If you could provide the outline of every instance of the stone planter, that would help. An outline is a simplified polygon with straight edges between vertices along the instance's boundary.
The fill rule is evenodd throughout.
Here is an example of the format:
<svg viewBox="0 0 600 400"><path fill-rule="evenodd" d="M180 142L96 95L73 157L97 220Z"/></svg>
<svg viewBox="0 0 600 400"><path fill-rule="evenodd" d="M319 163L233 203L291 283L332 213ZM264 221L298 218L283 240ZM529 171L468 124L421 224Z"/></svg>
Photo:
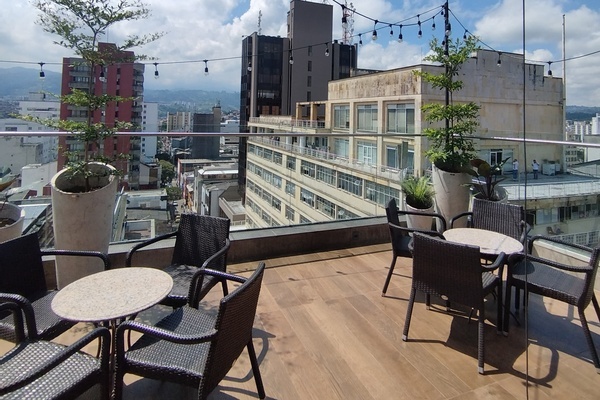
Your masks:
<svg viewBox="0 0 600 400"><path fill-rule="evenodd" d="M0 202L0 221L5 221L6 218L7 225L3 224L0 227L0 243L21 236L23 228L25 212L23 209L16 205L6 202Z"/></svg>
<svg viewBox="0 0 600 400"><path fill-rule="evenodd" d="M91 163L90 168L99 176L93 177L92 187L98 188L88 192L76 192L77 188L84 186L83 178L68 179L65 174L68 170L62 169L51 179L53 220L55 249L98 251L107 253L113 230L113 218L118 180L112 173L114 167L100 163ZM80 278L104 270L102 260L91 258L83 261L77 257L57 257L56 264L57 285L59 289Z"/></svg>
<svg viewBox="0 0 600 400"><path fill-rule="evenodd" d="M433 166L432 171L432 180L435 192L436 211L443 216L449 224L452 217L469 210L470 196L470 190L471 176L466 173L452 173L441 170ZM465 218L461 218L454 227L466 227L467 222ZM438 225L438 230L441 228Z"/></svg>
<svg viewBox="0 0 600 400"><path fill-rule="evenodd" d="M407 214L406 219L408 228L424 230L432 230L433 217L413 215ZM425 209L415 208L405 203L405 211L424 212L433 213L435 206Z"/></svg>

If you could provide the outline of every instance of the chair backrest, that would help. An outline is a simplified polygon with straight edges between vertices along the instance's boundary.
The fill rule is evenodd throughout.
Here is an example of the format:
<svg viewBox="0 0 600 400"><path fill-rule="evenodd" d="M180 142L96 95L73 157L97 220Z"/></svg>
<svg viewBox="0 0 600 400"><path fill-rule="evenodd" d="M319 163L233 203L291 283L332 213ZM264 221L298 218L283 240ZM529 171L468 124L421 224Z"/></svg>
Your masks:
<svg viewBox="0 0 600 400"><path fill-rule="evenodd" d="M481 258L479 247L447 241L418 233L413 235L413 285L418 289L429 293L447 297L451 302L455 302L478 309L483 308L483 292Z"/></svg>
<svg viewBox="0 0 600 400"><path fill-rule="evenodd" d="M43 294L47 291L47 288L43 266L42 257L37 234L33 233L0 243L0 292L14 293L19 294L33 301L36 296Z"/></svg>
<svg viewBox="0 0 600 400"><path fill-rule="evenodd" d="M386 212L387 221L395 225L400 225L398 214L398 207L395 199L391 198L388 202L385 208Z"/></svg>
<svg viewBox="0 0 600 400"><path fill-rule="evenodd" d="M525 212L523 206L474 198L472 210L473 214L472 219L472 223L474 228L484 229L500 233L521 241L523 233L525 218Z"/></svg>
<svg viewBox="0 0 600 400"><path fill-rule="evenodd" d="M217 333L216 339L211 342L204 373L204 378L199 389L199 398L205 398L219 383L226 375L237 358L252 339L252 332L265 266L264 262L260 262L255 272L247 280L228 295L221 299L215 326Z"/></svg>
<svg viewBox="0 0 600 400"><path fill-rule="evenodd" d="M191 265L201 267L206 260L224 247L229 236L230 224L230 219L204 215L192 214L182 214L176 238L172 260L172 264L180 264ZM216 270L224 271L226 266L226 254L225 254L209 266Z"/></svg>

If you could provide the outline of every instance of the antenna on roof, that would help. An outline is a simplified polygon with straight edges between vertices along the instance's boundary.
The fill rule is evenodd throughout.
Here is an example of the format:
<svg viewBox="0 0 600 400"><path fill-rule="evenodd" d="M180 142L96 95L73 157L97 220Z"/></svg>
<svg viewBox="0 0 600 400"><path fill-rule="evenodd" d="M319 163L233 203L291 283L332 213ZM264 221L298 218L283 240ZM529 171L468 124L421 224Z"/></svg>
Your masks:
<svg viewBox="0 0 600 400"><path fill-rule="evenodd" d="M259 10L258 19L258 25L257 23L258 28L257 31L258 35L261 35L261 24L262 16L262 12L263 11Z"/></svg>

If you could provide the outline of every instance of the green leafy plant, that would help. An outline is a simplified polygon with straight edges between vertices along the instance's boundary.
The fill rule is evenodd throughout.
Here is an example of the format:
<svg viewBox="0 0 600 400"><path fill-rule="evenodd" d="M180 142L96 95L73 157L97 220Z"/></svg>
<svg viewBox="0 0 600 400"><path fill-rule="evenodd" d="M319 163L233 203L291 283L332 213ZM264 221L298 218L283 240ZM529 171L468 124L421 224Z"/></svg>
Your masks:
<svg viewBox="0 0 600 400"><path fill-rule="evenodd" d="M406 203L413 208L422 209L427 209L433 206L435 193L430 178L425 176L419 177L409 176L401 182L400 186L405 198Z"/></svg>
<svg viewBox="0 0 600 400"><path fill-rule="evenodd" d="M149 18L150 11L142 1L134 0L39 0L32 3L41 13L37 21L44 31L60 37L54 43L72 51L82 60L78 64L71 67L80 67L88 72L88 87L84 89L73 88L70 93L60 96L61 103L71 105L74 109L83 110L84 120L42 120L30 117L26 118L66 132L80 144L75 152L62 149L67 161L66 166L71 177L83 175L86 184L82 191L92 190L90 179L95 173L89 167L91 162L115 163L128 157L120 154L107 156L102 153L102 146L105 139L112 137L119 131L131 130L135 128L132 123L117 120L114 124L105 124L99 117L109 104L116 104L134 101L136 98L96 93L95 88L96 71L100 68L121 63L132 63L138 60L147 59L145 55L135 55L127 49L141 46L154 41L161 37L164 33L157 33L141 36L129 35L121 45L99 46L100 39L106 34L109 28L118 23ZM115 173L122 173L118 168Z"/></svg>
<svg viewBox="0 0 600 400"><path fill-rule="evenodd" d="M447 102L443 104L437 103L429 103L422 106L425 121L431 123L432 127L423 130L431 142L425 154L435 166L448 172L466 172L470 168L469 163L476 155L472 135L477 127L480 107L473 102L455 103L453 94L463 88L463 82L454 78L458 75L461 67L478 47L476 38L471 36L463 41L459 39L453 41L447 38L447 43L440 43L435 37L430 43L431 52L423 59L432 63L441 64L444 68L444 73L436 74L425 71L415 71L416 75L431 84L433 88L444 90L447 96Z"/></svg>
<svg viewBox="0 0 600 400"><path fill-rule="evenodd" d="M472 185L475 189L478 195L482 198L493 201L498 201L499 199L496 186L506 178L498 176L501 176L504 164L511 158L509 156L497 164L491 165L487 162L481 159L477 159L471 160L470 164L475 169L471 169L469 173L475 177L472 183Z"/></svg>

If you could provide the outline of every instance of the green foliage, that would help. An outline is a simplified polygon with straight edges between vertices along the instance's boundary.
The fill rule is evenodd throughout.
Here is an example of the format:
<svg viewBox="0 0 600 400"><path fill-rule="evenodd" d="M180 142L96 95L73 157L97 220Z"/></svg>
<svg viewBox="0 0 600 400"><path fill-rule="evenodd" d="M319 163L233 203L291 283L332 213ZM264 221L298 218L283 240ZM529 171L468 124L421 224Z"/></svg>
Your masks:
<svg viewBox="0 0 600 400"><path fill-rule="evenodd" d="M419 177L409 176L401 182L401 189L405 197L405 201L410 206L419 209L426 209L432 207L435 193L430 178L425 176Z"/></svg>
<svg viewBox="0 0 600 400"><path fill-rule="evenodd" d="M164 34L157 33L140 36L131 34L121 43L101 51L98 45L101 38L107 34L109 28L117 23L145 19L150 15L149 9L140 0L36 0L33 4L41 12L37 21L44 31L59 37L54 43L72 51L83 60L79 63L89 70L88 80L89 84L88 89L73 89L70 93L60 96L61 103L85 110L85 121L58 121L29 119L66 132L82 144L83 152L63 152L68 160L67 167L70 171L71 176L82 175L87 178L92 175L88 167L90 162L97 161L108 163L127 158L121 154L110 158L103 155L101 151L105 139L112 137L119 131L134 129L132 124L120 121L110 126L102 122L93 122L97 111L103 111L109 104L131 102L136 98L94 93L94 84L96 68L118 63L131 62L148 58L143 55L132 56L132 52L122 53L131 48L141 46L156 40ZM86 189L90 189L88 179Z"/></svg>
<svg viewBox="0 0 600 400"><path fill-rule="evenodd" d="M163 187L168 186L170 185L172 181L175 176L175 169L174 165L170 162L165 160L159 160L158 162L161 167L161 184Z"/></svg>
<svg viewBox="0 0 600 400"><path fill-rule="evenodd" d="M166 187L165 191L166 190L168 201L173 201L181 199L183 195L181 188L177 187Z"/></svg>
<svg viewBox="0 0 600 400"><path fill-rule="evenodd" d="M464 42L459 39L455 41L448 39L448 52L443 44L434 38L430 43L431 53L423 59L444 66L444 72L440 74L433 74L426 71L415 71L416 75L432 85L432 87L448 93L448 104L429 103L422 106L425 121L431 123L432 127L423 129L430 141L430 147L425 154L438 168L450 172L463 172L469 169L469 163L476 155L472 135L479 124L478 120L480 107L473 102L463 103L454 103L454 93L463 88L463 82L454 78L458 75L461 67L478 48L476 38L471 36L467 38Z"/></svg>
<svg viewBox="0 0 600 400"><path fill-rule="evenodd" d="M477 179L473 181L472 185L480 196L485 199L493 201L499 201L498 194L495 187L506 178L502 177L498 178L498 176L502 174L503 165L511 158L507 157L499 163L492 165L481 159L477 159L471 160L471 166L476 169L471 169L469 173Z"/></svg>

